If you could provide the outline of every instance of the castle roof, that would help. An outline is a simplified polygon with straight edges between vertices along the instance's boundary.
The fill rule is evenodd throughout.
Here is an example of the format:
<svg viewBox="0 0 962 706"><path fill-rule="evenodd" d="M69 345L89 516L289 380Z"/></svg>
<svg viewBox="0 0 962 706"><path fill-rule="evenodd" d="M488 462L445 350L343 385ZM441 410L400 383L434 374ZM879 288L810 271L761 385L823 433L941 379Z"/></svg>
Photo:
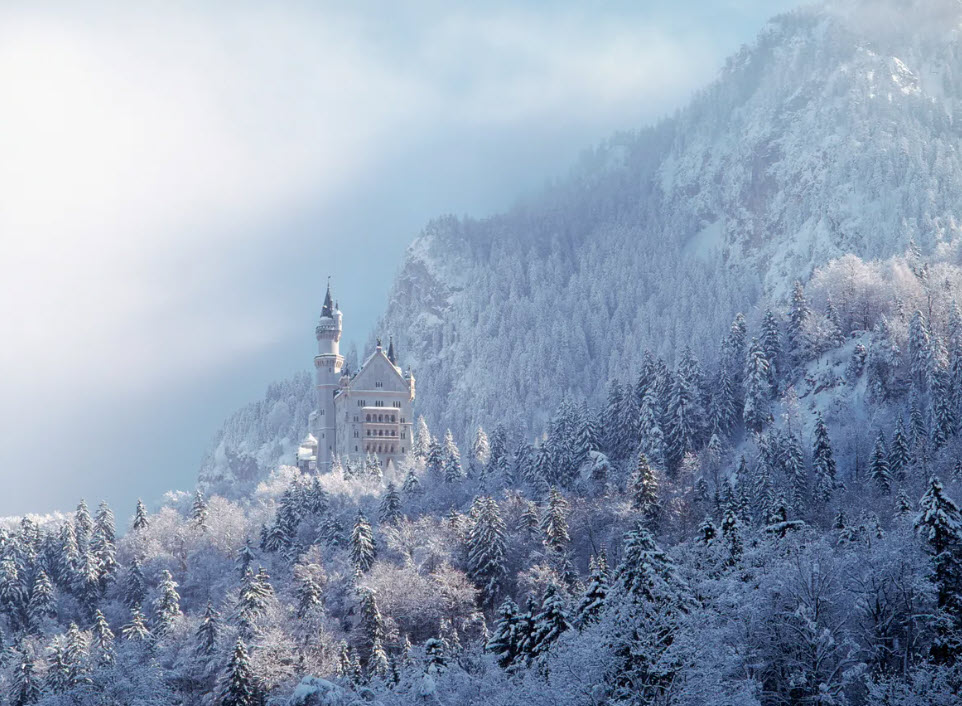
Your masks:
<svg viewBox="0 0 962 706"><path fill-rule="evenodd" d="M397 359L393 342L393 336L390 337L388 353L387 356L389 360L393 365L397 366Z"/></svg>
<svg viewBox="0 0 962 706"><path fill-rule="evenodd" d="M335 309L333 302L331 291L330 280L328 280L328 284L321 315L322 317L333 318Z"/></svg>

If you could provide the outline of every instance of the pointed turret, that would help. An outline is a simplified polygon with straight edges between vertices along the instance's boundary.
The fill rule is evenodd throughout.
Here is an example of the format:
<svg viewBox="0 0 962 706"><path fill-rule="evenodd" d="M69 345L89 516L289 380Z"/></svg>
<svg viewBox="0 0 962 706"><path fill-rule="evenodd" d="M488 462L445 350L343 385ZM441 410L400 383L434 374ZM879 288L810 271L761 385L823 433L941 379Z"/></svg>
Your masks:
<svg viewBox="0 0 962 706"><path fill-rule="evenodd" d="M393 365L397 366L397 360L394 346L393 341L393 335L389 339L389 346L387 354L388 359Z"/></svg>
<svg viewBox="0 0 962 706"><path fill-rule="evenodd" d="M330 278L328 278L328 284L321 315L323 317L334 318L334 312L336 308L333 303L331 291Z"/></svg>

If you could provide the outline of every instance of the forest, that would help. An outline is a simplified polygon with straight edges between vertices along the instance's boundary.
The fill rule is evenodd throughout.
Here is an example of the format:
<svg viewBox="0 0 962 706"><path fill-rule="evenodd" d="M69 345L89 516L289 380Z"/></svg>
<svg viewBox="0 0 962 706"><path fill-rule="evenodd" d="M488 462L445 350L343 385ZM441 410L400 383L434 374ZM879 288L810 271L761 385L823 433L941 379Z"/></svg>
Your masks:
<svg viewBox="0 0 962 706"><path fill-rule="evenodd" d="M194 493L171 493L160 508L138 504L119 532L112 508L81 503L71 516L22 519L0 531L2 703L25 704L463 704L900 704L955 704L962 681L962 439L962 316L956 302L962 287L962 269L947 257L927 260L913 247L903 255L869 263L850 255L831 262L766 310L736 316L709 362L683 348L672 365L650 353L630 380L610 380L605 405L564 398L541 435L531 439L497 422L461 441L419 419L411 463L383 469L375 457L339 459L330 473L306 475L292 466L278 465L249 492L228 498L201 484ZM256 463L237 454L235 462L249 471Z"/></svg>

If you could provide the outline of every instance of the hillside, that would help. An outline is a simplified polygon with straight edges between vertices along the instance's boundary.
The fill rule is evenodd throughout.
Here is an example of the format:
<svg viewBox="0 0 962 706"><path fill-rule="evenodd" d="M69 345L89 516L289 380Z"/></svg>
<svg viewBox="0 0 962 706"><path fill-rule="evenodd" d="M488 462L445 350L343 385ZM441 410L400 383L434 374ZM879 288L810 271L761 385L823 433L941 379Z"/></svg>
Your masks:
<svg viewBox="0 0 962 706"><path fill-rule="evenodd" d="M592 151L559 184L503 214L483 219L442 218L430 224L409 248L379 330L394 332L418 376L420 408L431 424L448 423L463 437L477 424L505 418L536 433L564 393L598 402L607 379L635 374L645 348L668 358L688 342L703 359L711 359L736 310L757 318L753 305L763 296L783 298L793 278L807 279L816 266L848 252L870 259L903 252L912 238L928 255L957 240L962 209L960 127L955 120L962 89L958 2L834 3L834 9L808 9L775 18L752 45L731 58L717 79L680 113L651 128L616 135Z"/></svg>

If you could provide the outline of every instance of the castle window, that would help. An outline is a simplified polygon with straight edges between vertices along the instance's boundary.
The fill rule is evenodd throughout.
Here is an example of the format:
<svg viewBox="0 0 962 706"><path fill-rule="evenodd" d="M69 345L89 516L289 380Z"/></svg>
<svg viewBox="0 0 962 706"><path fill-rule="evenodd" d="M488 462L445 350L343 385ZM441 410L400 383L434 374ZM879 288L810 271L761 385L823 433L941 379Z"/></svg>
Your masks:
<svg viewBox="0 0 962 706"><path fill-rule="evenodd" d="M394 454L394 447L393 444L390 448L390 453Z"/></svg>
<svg viewBox="0 0 962 706"><path fill-rule="evenodd" d="M396 421L396 416L392 414L391 417L391 421L392 423Z"/></svg>
<svg viewBox="0 0 962 706"><path fill-rule="evenodd" d="M319 415L324 417L325 411L322 407L319 411Z"/></svg>
<svg viewBox="0 0 962 706"><path fill-rule="evenodd" d="M358 452L358 447L356 444L355 448L355 452Z"/></svg>
<svg viewBox="0 0 962 706"><path fill-rule="evenodd" d="M405 447L401 447L401 452L402 454L405 453Z"/></svg>
<svg viewBox="0 0 962 706"><path fill-rule="evenodd" d="M404 417L401 417L400 419L400 423L403 424L407 423L406 422Z"/></svg>
<svg viewBox="0 0 962 706"><path fill-rule="evenodd" d="M383 382L379 381L375 382L375 387L378 388L382 388L383 386Z"/></svg>
<svg viewBox="0 0 962 706"><path fill-rule="evenodd" d="M406 432L402 431L400 435L401 438L404 439L406 438Z"/></svg>
<svg viewBox="0 0 962 706"><path fill-rule="evenodd" d="M383 420L383 415L379 415L381 414L377 415L377 420L378 422L382 422Z"/></svg>
<svg viewBox="0 0 962 706"><path fill-rule="evenodd" d="M371 421L371 416L372 415L368 414L366 416L366 421L369 422Z"/></svg>

